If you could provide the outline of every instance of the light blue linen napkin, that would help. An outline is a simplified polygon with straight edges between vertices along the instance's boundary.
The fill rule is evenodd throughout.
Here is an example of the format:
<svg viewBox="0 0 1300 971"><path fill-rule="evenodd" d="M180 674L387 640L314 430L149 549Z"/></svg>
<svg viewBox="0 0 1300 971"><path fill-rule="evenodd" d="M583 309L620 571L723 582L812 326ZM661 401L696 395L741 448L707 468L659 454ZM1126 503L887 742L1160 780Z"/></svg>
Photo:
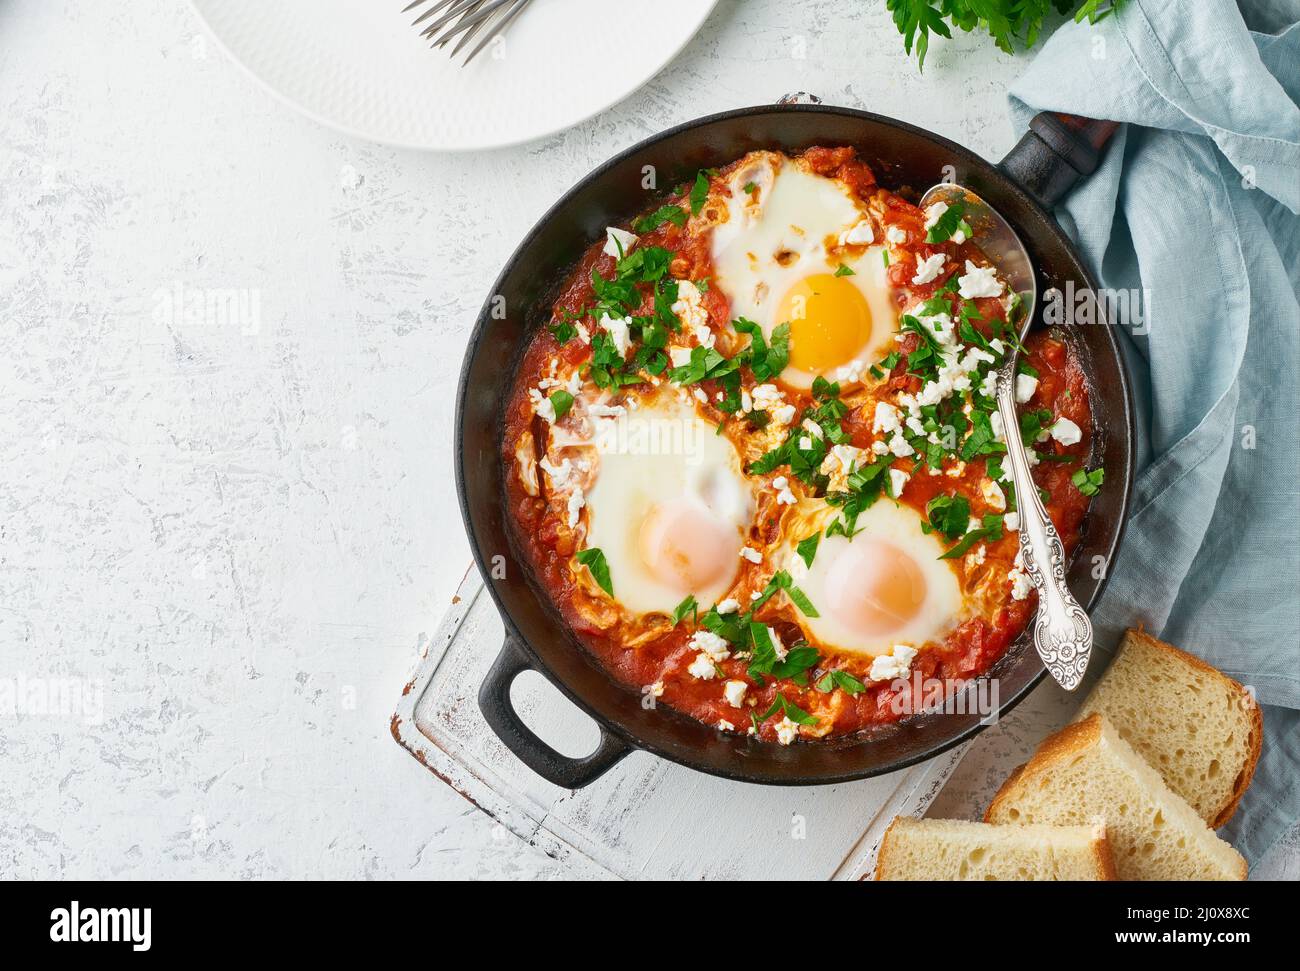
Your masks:
<svg viewBox="0 0 1300 971"><path fill-rule="evenodd" d="M1122 341L1135 387L1138 461L1129 525L1095 618L1099 648L1112 651L1123 628L1139 624L1251 686L1264 707L1265 742L1255 780L1224 834L1254 864L1300 814L1300 217L1300 3L1217 0L1128 0L1120 14L1092 27L1068 24L1053 35L1010 93L1012 122L1023 132L1034 112L1047 109L1124 122L1097 173L1070 196L1057 215L1107 289L1141 292L1140 313L1122 315Z"/></svg>

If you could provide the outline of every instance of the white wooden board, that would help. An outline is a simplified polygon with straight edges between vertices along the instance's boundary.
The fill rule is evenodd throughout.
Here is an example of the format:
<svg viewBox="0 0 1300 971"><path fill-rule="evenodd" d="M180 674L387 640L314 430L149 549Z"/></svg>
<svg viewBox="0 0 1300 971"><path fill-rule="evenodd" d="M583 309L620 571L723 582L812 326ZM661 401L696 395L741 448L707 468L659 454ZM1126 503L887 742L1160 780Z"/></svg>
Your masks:
<svg viewBox="0 0 1300 971"><path fill-rule="evenodd" d="M596 782L577 792L556 788L531 772L493 735L479 712L476 691L502 644L503 627L476 571L470 570L437 634L428 642L393 718L393 736L432 772L525 841L567 864L575 876L633 879L857 879L871 872L878 841L889 821L902 812L920 816L961 759L962 747L925 764L878 778L844 785L797 788L760 786L717 779L637 751ZM581 755L595 748L597 733L593 723L539 675L523 675L512 694L524 720L541 736L565 754Z"/></svg>

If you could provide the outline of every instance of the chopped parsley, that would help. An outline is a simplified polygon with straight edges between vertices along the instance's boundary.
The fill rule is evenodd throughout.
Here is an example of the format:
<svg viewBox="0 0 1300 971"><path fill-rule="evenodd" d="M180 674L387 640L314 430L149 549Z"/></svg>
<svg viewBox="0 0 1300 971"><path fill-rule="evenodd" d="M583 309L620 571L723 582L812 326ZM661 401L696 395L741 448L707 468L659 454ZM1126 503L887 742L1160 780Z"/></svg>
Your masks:
<svg viewBox="0 0 1300 971"><path fill-rule="evenodd" d="M757 723L763 723L778 713L782 713L793 722L806 726L816 724L816 719L785 698L783 694L778 692L772 705L764 714L755 716Z"/></svg>
<svg viewBox="0 0 1300 971"><path fill-rule="evenodd" d="M841 264L833 275L836 277L843 277L856 275L854 270L847 265Z"/></svg>
<svg viewBox="0 0 1300 971"><path fill-rule="evenodd" d="M815 684L816 689L822 693L828 693L837 688L841 689L851 696L855 696L865 691L866 687L860 680L845 671L839 669L828 671L819 678Z"/></svg>
<svg viewBox="0 0 1300 971"><path fill-rule="evenodd" d="M688 595L674 610L672 616L674 625L679 624L686 615L690 614L696 617L698 609L698 603L694 595Z"/></svg>
<svg viewBox="0 0 1300 971"><path fill-rule="evenodd" d="M959 231L964 234L965 239L969 239L973 234L969 224L965 219L966 208L965 203L960 200L956 200L947 204L947 209L942 213L927 232L926 242L932 244L945 242L951 239Z"/></svg>
<svg viewBox="0 0 1300 971"><path fill-rule="evenodd" d="M1074 473L1071 480L1082 495L1090 497L1097 494L1104 479L1104 468L1098 468L1091 471L1087 471L1081 468Z"/></svg>
<svg viewBox="0 0 1300 971"><path fill-rule="evenodd" d="M707 199L710 185L708 173L702 170L697 175L691 190L689 198L691 215L696 215L701 211Z"/></svg>
<svg viewBox="0 0 1300 971"><path fill-rule="evenodd" d="M633 223L633 227L636 232L642 234L651 232L668 222L678 227L684 226L687 220L687 213L680 206L669 204L663 206L646 216L640 217Z"/></svg>
<svg viewBox="0 0 1300 971"><path fill-rule="evenodd" d="M807 537L798 543L796 549L797 553L809 568L812 566L821 538L821 533L817 532Z"/></svg>
<svg viewBox="0 0 1300 971"><path fill-rule="evenodd" d="M574 396L567 391L563 390L557 390L550 395L549 400L554 410L556 422L564 417L570 410L574 402Z"/></svg>
<svg viewBox="0 0 1300 971"><path fill-rule="evenodd" d="M608 565L603 551L598 548L590 548L579 551L574 558L579 564L587 567L591 575L596 582L608 595L613 596L613 588Z"/></svg>

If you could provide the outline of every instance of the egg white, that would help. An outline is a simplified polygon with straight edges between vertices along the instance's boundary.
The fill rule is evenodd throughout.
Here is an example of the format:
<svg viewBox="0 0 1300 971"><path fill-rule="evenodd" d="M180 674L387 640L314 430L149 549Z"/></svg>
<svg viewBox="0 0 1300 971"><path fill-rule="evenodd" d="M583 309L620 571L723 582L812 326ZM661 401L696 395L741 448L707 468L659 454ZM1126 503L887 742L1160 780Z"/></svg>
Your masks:
<svg viewBox="0 0 1300 971"><path fill-rule="evenodd" d="M689 594L707 607L727 593L741 567L740 552L753 513L754 499L734 445L711 424L699 417L689 399L666 390L623 416L597 420L594 439L599 466L594 483L586 493L587 547L602 549L609 568L616 602L632 614L669 613ZM736 564L729 576L701 589L688 589L655 576L641 557L639 538L641 527L658 503L687 503L721 527L734 548L724 551Z"/></svg>
<svg viewBox="0 0 1300 971"><path fill-rule="evenodd" d="M819 617L809 617L797 611L796 621L810 638L828 649L869 658L889 654L896 643L919 648L922 644L940 639L958 623L964 604L960 581L950 561L937 559L946 551L936 535L922 532L920 516L913 508L882 499L858 516L856 536L851 540L843 536L822 536L810 568L798 555L793 545L809 534L800 526L782 548L779 557L818 612ZM854 544L862 544L869 537L891 545L911 559L925 579L926 596L914 616L894 630L873 635L864 634L835 612L826 592L829 574L846 566ZM819 500L805 500L798 506L796 519L823 528L838 517L838 511Z"/></svg>
<svg viewBox="0 0 1300 971"><path fill-rule="evenodd" d="M842 183L788 164L778 166L771 158L760 157L733 173L726 202L727 219L713 229L712 250L715 282L730 301L732 316L753 319L768 337L784 321L777 319L783 297L797 282L816 274L834 274L844 265L854 272L845 278L864 296L872 318L871 338L850 359L824 375L830 380L850 380L892 350L898 322L898 308L888 281L882 246L876 243L831 254L841 235L859 223L865 216ZM818 375L789 365L779 379L793 388L807 389ZM746 184L758 187L751 194L744 191Z"/></svg>

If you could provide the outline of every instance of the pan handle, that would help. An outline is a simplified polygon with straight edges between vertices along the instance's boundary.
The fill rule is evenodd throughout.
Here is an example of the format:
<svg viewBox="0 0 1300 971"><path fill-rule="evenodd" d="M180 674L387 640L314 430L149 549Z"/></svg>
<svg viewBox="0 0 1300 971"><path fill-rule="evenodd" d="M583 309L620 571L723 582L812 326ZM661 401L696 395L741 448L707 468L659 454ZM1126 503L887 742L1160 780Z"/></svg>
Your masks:
<svg viewBox="0 0 1300 971"><path fill-rule="evenodd" d="M1092 174L1099 165L1106 146L1118 127L1118 122L1090 119L1062 113L1041 112L1032 118L1028 131L998 165L1001 169L1039 202L1044 208L1049 210L1079 182Z"/></svg>
<svg viewBox="0 0 1300 971"><path fill-rule="evenodd" d="M489 726L512 753L537 774L554 785L569 789L579 789L593 782L633 750L629 745L600 726L600 743L594 752L585 757L575 759L563 755L546 743L524 724L511 702L510 688L518 674L533 668L524 652L512 635L507 633L500 653L481 685L478 698L480 709Z"/></svg>

